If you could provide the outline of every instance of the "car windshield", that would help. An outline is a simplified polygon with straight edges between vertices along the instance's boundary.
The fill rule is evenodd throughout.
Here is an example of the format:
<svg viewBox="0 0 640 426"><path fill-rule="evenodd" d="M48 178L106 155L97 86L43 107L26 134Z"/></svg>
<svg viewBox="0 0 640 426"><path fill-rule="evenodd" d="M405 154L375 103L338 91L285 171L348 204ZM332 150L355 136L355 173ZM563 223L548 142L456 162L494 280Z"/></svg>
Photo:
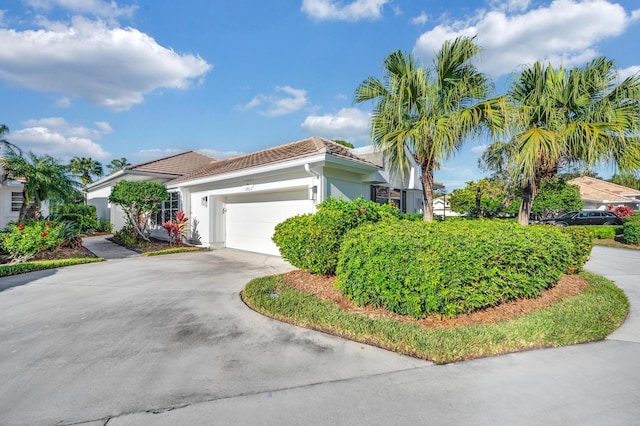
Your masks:
<svg viewBox="0 0 640 426"><path fill-rule="evenodd" d="M571 219L577 212L573 211L575 212L570 212L563 215L558 218L559 219Z"/></svg>

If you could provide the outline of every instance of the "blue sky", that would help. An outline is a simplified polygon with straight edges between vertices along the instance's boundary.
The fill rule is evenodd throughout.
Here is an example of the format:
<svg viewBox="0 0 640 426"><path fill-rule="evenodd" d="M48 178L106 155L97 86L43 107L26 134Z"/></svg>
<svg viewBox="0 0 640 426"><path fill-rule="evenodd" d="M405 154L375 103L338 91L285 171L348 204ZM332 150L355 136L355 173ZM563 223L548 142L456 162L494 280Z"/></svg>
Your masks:
<svg viewBox="0 0 640 426"><path fill-rule="evenodd" d="M444 40L460 35L475 35L484 51L477 66L493 77L497 92L503 92L518 68L542 58L566 67L580 65L600 54L615 59L622 77L640 72L637 44L640 40L640 3L636 0L419 0L233 0L192 0L185 2L158 0L3 0L0 6L0 123L10 126L9 140L38 154L49 154L64 161L73 156L89 156L106 164L113 158L125 157L135 163L191 149L224 158L298 140L313 135L347 140L360 147L369 143L369 104L353 105L353 93L358 84L369 76L382 77L382 60L395 49L410 52L428 65ZM467 140L462 149L435 174L451 190L483 175L475 166L487 140ZM612 170L603 168L601 175L610 175Z"/></svg>

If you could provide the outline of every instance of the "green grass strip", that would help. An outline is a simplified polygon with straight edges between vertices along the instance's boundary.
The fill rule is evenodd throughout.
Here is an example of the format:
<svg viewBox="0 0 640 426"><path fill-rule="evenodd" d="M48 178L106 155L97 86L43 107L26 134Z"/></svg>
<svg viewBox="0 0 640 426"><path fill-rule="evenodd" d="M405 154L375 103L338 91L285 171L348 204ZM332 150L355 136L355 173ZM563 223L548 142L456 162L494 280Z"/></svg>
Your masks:
<svg viewBox="0 0 640 426"><path fill-rule="evenodd" d="M248 283L242 293L242 298L249 307L263 314L282 321L346 338L441 364L537 348L565 346L580 343L602 340L621 325L629 311L629 302L624 292L607 279L585 271L581 275L591 283L583 293L562 299L550 306L516 318L488 325L476 325L451 328L425 328L413 323L402 322L392 319L375 319L344 311L334 304L288 286L279 275L257 278Z"/></svg>
<svg viewBox="0 0 640 426"><path fill-rule="evenodd" d="M640 245L635 245L619 243L620 242L614 242L598 239L594 239L593 242L594 245L603 246L607 247L622 248L636 250L640 250Z"/></svg>
<svg viewBox="0 0 640 426"><path fill-rule="evenodd" d="M142 253L142 256L154 256L170 254L188 252L200 251L204 251L205 249L198 247L176 247L172 248L166 249L161 250Z"/></svg>
<svg viewBox="0 0 640 426"><path fill-rule="evenodd" d="M15 275L30 272L50 269L81 264L99 262L104 260L103 258L89 257L85 257L83 258L75 258L52 260L35 261L6 265L0 265L0 277Z"/></svg>

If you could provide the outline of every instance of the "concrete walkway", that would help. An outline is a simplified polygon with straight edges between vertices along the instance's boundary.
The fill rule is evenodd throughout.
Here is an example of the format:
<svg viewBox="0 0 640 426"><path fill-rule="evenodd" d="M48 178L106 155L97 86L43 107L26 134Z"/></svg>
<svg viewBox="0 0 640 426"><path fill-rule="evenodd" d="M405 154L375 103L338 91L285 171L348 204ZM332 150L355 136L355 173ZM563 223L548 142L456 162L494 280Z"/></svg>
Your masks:
<svg viewBox="0 0 640 426"><path fill-rule="evenodd" d="M0 287L0 425L208 425L212 424L319 425L433 424L444 425L620 425L637 424L640 417L640 341L636 319L640 308L640 253L596 247L587 267L612 278L630 296L632 311L628 322L606 341L554 349L543 349L441 366L268 319L246 308L238 294L249 279L292 269L279 258L228 250L179 254L149 258L137 256L3 278Z"/></svg>
<svg viewBox="0 0 640 426"><path fill-rule="evenodd" d="M129 258L129 257L140 256L140 254L112 242L106 239L114 235L103 235L99 236L89 237L83 238L83 246L92 252L97 256L107 260Z"/></svg>

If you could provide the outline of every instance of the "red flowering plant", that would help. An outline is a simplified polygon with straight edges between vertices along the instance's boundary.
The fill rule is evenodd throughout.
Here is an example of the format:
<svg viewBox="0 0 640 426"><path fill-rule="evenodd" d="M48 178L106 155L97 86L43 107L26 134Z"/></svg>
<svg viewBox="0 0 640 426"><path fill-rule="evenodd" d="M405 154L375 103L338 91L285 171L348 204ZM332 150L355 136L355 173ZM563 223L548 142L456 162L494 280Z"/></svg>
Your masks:
<svg viewBox="0 0 640 426"><path fill-rule="evenodd" d="M633 216L634 212L630 207L622 205L623 206L618 206L614 208L609 207L609 211L611 211L619 217L624 218L622 217Z"/></svg>
<svg viewBox="0 0 640 426"><path fill-rule="evenodd" d="M8 253L13 262L23 262L33 257L38 251L54 249L60 245L64 240L61 232L62 224L34 220L30 220L24 223L10 224L2 232L3 236L0 245L0 249Z"/></svg>
<svg viewBox="0 0 640 426"><path fill-rule="evenodd" d="M167 231L169 238L178 246L182 245L182 241L187 239L186 234L188 221L189 219L183 211L177 211L175 217L175 221L167 221L163 224L163 228Z"/></svg>

